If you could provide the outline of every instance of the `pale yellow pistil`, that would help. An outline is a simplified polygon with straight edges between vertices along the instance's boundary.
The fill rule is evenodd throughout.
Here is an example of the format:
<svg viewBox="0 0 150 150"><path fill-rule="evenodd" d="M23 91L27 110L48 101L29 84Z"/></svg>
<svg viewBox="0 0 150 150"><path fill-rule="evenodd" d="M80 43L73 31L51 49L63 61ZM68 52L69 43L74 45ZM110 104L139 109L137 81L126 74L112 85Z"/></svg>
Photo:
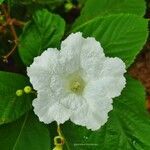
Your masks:
<svg viewBox="0 0 150 150"><path fill-rule="evenodd" d="M65 87L66 85L66 89L70 91L68 92L72 92L79 95L82 95L85 85L85 83L82 77L81 72L77 71L78 72L75 72L71 74L68 76L67 75L66 82L67 80Z"/></svg>
<svg viewBox="0 0 150 150"><path fill-rule="evenodd" d="M77 81L74 81L71 85L71 90L74 92L80 92L81 88L81 84Z"/></svg>

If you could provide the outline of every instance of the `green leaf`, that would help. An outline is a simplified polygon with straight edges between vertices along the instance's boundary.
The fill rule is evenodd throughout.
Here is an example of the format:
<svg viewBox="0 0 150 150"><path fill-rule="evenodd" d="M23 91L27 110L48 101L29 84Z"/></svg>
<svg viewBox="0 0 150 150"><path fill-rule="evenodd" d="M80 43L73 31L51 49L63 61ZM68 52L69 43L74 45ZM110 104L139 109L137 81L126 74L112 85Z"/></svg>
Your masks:
<svg viewBox="0 0 150 150"><path fill-rule="evenodd" d="M141 84L137 81L132 79L131 77L127 77L127 83L126 87L123 91L121 96L115 99L114 98L113 109L109 114L109 118L108 121L102 128L97 131L91 132L93 131L88 130L84 127L78 126L70 122L69 121L62 125L61 128L63 134L66 140L65 142L66 146L64 150L100 150L149 150L150 148L150 117L148 113L146 112L145 103L145 94L144 89ZM53 127L51 127L51 133L55 134L54 133Z"/></svg>
<svg viewBox="0 0 150 150"><path fill-rule="evenodd" d="M1 150L49 150L50 147L49 132L46 126L38 121L34 114L30 113L17 120L17 121L10 124L0 126L0 146Z"/></svg>
<svg viewBox="0 0 150 150"><path fill-rule="evenodd" d="M85 4L87 0L78 0L79 4L84 5Z"/></svg>
<svg viewBox="0 0 150 150"><path fill-rule="evenodd" d="M0 71L0 124L2 124L10 122L15 120L22 116L25 113L31 109L32 107L31 103L33 98L33 95L29 94L23 94L25 95L18 97L17 95L16 97L16 92L18 89L22 89L26 86L30 84L27 78L21 75L13 73L4 72Z"/></svg>
<svg viewBox="0 0 150 150"><path fill-rule="evenodd" d="M31 0L20 0L22 1L18 0L12 0L14 4L15 2L17 4L18 3L28 5L26 4L31 4L35 3L40 4L56 4L64 2L63 0L33 0L35 1Z"/></svg>
<svg viewBox="0 0 150 150"><path fill-rule="evenodd" d="M148 35L148 21L135 15L129 14L119 14L117 15L113 15L102 17L98 17L83 24L73 29L73 32L81 31L85 37L89 36L94 37L99 41L104 49L106 56L116 57L120 57L126 64L127 68L131 65L134 60L136 56L140 51L145 43Z"/></svg>
<svg viewBox="0 0 150 150"><path fill-rule="evenodd" d="M3 3L4 0L0 0L0 4Z"/></svg>
<svg viewBox="0 0 150 150"><path fill-rule="evenodd" d="M92 19L98 16L104 16L112 14L120 13L135 14L140 16L144 16L146 8L146 4L144 0L87 0L79 18L77 20L75 24L75 26L79 25Z"/></svg>
<svg viewBox="0 0 150 150"><path fill-rule="evenodd" d="M38 56L45 50L49 47L58 47L59 44L62 37L64 33L65 24L64 20L60 17L56 15L52 14L46 10L40 10L36 12L36 13L33 17L32 21L30 22L25 26L24 31L20 38L19 50L20 56L21 57L24 64L29 65L33 62L34 57Z"/></svg>

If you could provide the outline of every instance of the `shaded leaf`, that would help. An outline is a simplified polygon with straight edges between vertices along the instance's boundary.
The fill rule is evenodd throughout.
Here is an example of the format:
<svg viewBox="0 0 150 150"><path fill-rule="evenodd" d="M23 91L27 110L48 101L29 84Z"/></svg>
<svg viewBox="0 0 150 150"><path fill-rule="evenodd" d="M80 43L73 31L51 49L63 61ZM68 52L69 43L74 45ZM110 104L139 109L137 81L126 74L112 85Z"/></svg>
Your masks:
<svg viewBox="0 0 150 150"><path fill-rule="evenodd" d="M87 0L83 9L82 9L80 17L79 17L75 23L75 26L77 26L86 22L98 16L106 16L112 14L124 13L131 14L135 14L140 16L144 16L146 8L146 4L144 0Z"/></svg>
<svg viewBox="0 0 150 150"><path fill-rule="evenodd" d="M0 4L3 3L4 0L0 0Z"/></svg>
<svg viewBox="0 0 150 150"><path fill-rule="evenodd" d="M49 150L50 144L49 136L49 132L47 128L44 124L40 123L33 113L28 113L30 114L27 114L20 119L10 124L0 126L0 148L3 150Z"/></svg>
<svg viewBox="0 0 150 150"><path fill-rule="evenodd" d="M16 92L18 89L22 89L26 86L30 84L27 78L21 75L13 73L4 72L0 71L0 124L7 123L15 120L22 116L25 113L31 109L32 107L31 103L34 96L30 94L29 95L25 94L24 95L19 97L17 95L16 97Z"/></svg>
<svg viewBox="0 0 150 150"><path fill-rule="evenodd" d="M113 15L102 17L98 17L83 24L73 29L73 32L81 31L85 37L92 36L90 37L95 37L101 44L104 49L106 56L116 57L120 57L126 64L127 68L131 65L134 60L136 56L140 51L145 43L147 39L148 33L148 21L135 15L129 14L119 14L117 15Z"/></svg>
<svg viewBox="0 0 150 150"><path fill-rule="evenodd" d="M12 0L14 4L15 3L18 4L18 3L27 5L30 4L36 3L39 4L56 4L64 2L64 0L33 0L35 1L31 0L20 0L22 1L18 0Z"/></svg>
<svg viewBox="0 0 150 150"><path fill-rule="evenodd" d="M34 58L34 57L38 56L45 50L49 47L58 47L59 44L62 37L64 33L65 24L64 20L60 17L56 15L52 14L46 10L40 10L36 12L37 13L33 16L33 20L26 25L24 29L24 31L20 38L19 50L20 56L25 65L29 65L31 64Z"/></svg>

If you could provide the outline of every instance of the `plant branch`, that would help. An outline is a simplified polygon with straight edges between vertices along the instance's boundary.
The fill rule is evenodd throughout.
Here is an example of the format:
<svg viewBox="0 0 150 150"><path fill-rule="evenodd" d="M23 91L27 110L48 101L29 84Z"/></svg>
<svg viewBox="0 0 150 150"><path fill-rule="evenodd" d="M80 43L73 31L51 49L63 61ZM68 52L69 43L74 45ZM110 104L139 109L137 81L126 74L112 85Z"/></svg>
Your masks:
<svg viewBox="0 0 150 150"><path fill-rule="evenodd" d="M13 37L13 40L15 44L8 54L7 53L4 57L3 55L3 60L4 62L8 62L8 57L16 50L18 43L18 37L14 27L13 22L17 23L16 22L16 20L11 18L8 10L6 7L6 5L1 5L1 8L4 14L6 21L6 25L10 27L9 28Z"/></svg>

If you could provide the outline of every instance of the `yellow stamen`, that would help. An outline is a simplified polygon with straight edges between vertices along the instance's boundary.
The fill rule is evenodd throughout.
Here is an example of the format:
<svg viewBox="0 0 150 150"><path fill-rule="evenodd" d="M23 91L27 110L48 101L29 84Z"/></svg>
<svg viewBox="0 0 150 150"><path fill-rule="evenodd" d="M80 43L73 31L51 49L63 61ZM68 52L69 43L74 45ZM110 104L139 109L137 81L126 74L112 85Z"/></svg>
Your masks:
<svg viewBox="0 0 150 150"><path fill-rule="evenodd" d="M71 86L71 90L74 92L77 92L81 90L81 85L78 81L74 81Z"/></svg>

